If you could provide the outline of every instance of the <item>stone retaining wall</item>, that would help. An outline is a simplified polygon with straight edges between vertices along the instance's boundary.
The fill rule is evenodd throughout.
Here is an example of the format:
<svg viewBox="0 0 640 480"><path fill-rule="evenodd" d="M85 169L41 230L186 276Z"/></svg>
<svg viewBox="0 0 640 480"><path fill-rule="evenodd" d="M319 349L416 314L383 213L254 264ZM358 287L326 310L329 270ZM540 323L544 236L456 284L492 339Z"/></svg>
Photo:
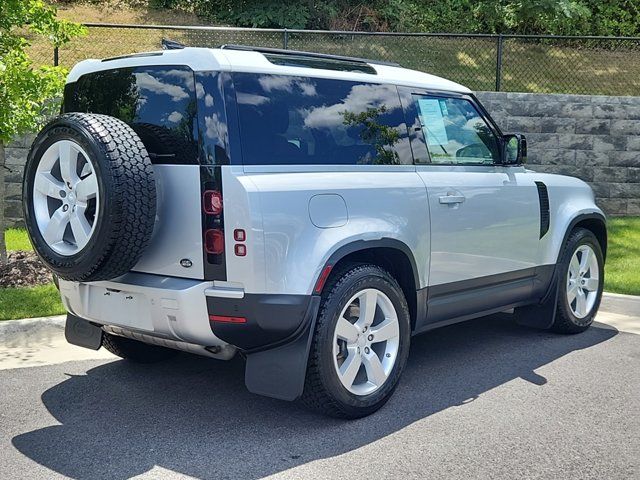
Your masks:
<svg viewBox="0 0 640 480"><path fill-rule="evenodd" d="M528 141L528 165L532 170L576 176L588 182L594 190L600 207L609 215L640 215L640 97L586 96L582 95L482 92L477 95L504 132L525 134Z"/></svg>

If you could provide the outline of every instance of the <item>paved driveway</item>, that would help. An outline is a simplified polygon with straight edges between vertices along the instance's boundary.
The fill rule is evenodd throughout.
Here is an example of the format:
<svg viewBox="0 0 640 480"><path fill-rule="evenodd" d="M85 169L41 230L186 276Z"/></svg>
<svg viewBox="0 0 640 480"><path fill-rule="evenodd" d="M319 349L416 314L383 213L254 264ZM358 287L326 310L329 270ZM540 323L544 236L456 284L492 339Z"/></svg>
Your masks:
<svg viewBox="0 0 640 480"><path fill-rule="evenodd" d="M0 370L0 478L71 478L81 479L120 478L260 478L272 475L278 478L347 478L351 479L410 478L640 478L640 336L599 323L581 336L562 336L516 326L507 315L498 315L438 330L414 339L408 367L396 394L385 408L364 420L343 422L318 416L292 404L252 395L244 389L242 360L225 363L186 355L167 363L143 367L109 359L76 361L36 367Z"/></svg>

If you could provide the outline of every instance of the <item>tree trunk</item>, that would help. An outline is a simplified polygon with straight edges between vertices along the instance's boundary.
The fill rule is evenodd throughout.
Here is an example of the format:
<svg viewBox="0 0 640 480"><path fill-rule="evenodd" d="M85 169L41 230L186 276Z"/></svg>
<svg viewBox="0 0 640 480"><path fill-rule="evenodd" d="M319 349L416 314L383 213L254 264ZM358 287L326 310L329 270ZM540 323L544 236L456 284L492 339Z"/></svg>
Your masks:
<svg viewBox="0 0 640 480"><path fill-rule="evenodd" d="M4 143L0 140L0 265L5 264L7 260L7 253L5 239L5 172L6 168L5 163L5 154Z"/></svg>

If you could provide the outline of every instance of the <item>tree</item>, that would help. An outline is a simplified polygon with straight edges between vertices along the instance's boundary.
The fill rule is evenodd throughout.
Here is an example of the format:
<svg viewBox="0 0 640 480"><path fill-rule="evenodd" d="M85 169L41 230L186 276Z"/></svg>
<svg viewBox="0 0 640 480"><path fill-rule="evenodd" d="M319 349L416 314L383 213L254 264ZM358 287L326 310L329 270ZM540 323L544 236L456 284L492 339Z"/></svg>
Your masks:
<svg viewBox="0 0 640 480"><path fill-rule="evenodd" d="M39 0L3 0L0 4L0 264L6 261L4 208L5 146L13 137L36 129L45 119L56 111L56 103L54 99L60 96L64 83L66 72L62 67L34 67L27 53L30 43L27 37L44 37L52 47L64 44L72 38L85 32L85 28L77 24L57 19L55 9Z"/></svg>

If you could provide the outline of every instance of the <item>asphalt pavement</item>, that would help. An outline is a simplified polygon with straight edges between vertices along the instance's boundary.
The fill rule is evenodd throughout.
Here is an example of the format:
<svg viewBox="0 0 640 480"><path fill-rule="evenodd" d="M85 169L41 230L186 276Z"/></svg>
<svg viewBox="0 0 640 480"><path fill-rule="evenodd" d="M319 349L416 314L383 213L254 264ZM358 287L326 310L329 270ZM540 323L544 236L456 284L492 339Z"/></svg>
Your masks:
<svg viewBox="0 0 640 480"><path fill-rule="evenodd" d="M295 479L500 478L597 479L640 478L640 336L599 322L583 334L568 337L514 325L509 315L496 315L448 327L414 338L409 363L396 393L384 409L367 418L346 422L319 416L297 405L249 394L244 387L242 358L224 362L186 355L156 365L135 365L109 357L0 370L0 479L20 479L229 478L254 479L267 477ZM640 323L640 310L637 316L622 315Z"/></svg>

